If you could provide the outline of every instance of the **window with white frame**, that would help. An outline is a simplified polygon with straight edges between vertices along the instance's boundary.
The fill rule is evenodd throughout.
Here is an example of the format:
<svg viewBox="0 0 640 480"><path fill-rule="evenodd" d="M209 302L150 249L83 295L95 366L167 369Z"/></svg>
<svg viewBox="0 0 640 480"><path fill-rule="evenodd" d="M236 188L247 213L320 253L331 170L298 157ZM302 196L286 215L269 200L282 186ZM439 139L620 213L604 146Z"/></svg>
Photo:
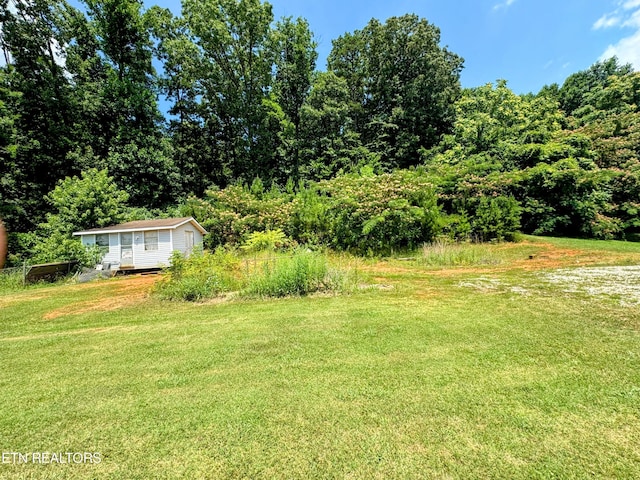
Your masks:
<svg viewBox="0 0 640 480"><path fill-rule="evenodd" d="M145 251L158 251L158 231L145 231L144 234L144 245Z"/></svg>
<svg viewBox="0 0 640 480"><path fill-rule="evenodd" d="M108 250L109 246L109 235L108 233L106 234L96 234L95 239L95 244L103 250Z"/></svg>

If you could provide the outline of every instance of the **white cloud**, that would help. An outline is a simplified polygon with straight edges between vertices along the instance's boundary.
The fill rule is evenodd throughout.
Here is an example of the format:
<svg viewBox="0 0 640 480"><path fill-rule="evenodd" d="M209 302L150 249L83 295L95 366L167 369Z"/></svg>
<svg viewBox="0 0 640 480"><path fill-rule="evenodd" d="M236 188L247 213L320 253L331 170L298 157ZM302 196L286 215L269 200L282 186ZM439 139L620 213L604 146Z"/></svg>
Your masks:
<svg viewBox="0 0 640 480"><path fill-rule="evenodd" d="M618 6L613 12L606 13L593 24L593 29L596 30L616 27L622 29L632 29L633 32L622 38L616 43L608 46L604 53L600 56L600 60L604 60L616 56L621 63L631 63L635 69L640 69L640 0L620 0L617 2Z"/></svg>
<svg viewBox="0 0 640 480"><path fill-rule="evenodd" d="M628 10L640 7L640 0L627 0L622 2L621 1L622 8L626 10Z"/></svg>
<svg viewBox="0 0 640 480"><path fill-rule="evenodd" d="M503 8L507 8L513 4L517 0L505 0L504 2L494 5L493 10L498 10ZM637 1L635 0L628 0L631 1Z"/></svg>
<svg viewBox="0 0 640 480"><path fill-rule="evenodd" d="M605 60L613 56L617 57L621 64L631 63L636 70L640 69L640 29L632 35L624 38L614 45L610 45L602 55L601 54L600 60Z"/></svg>
<svg viewBox="0 0 640 480"><path fill-rule="evenodd" d="M597 30L600 29L609 28L620 25L622 22L622 18L618 16L609 14L605 14L596 21L593 26L593 29Z"/></svg>
<svg viewBox="0 0 640 480"><path fill-rule="evenodd" d="M640 9L639 9L632 13L630 17L625 20L622 24L623 27L628 27L640 29Z"/></svg>

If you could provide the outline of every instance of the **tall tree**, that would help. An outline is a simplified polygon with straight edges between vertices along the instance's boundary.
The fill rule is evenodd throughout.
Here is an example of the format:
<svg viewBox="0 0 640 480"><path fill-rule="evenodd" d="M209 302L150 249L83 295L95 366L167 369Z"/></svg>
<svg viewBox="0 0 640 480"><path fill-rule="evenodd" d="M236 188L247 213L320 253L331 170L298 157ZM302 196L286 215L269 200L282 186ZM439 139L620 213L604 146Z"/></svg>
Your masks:
<svg viewBox="0 0 640 480"><path fill-rule="evenodd" d="M301 18L294 20L288 16L277 23L272 33L272 46L275 57L275 77L273 87L276 99L292 129L291 145L285 154L292 165L291 174L296 185L300 177L300 149L301 133L300 128L302 107L309 93L317 58L316 44L307 22Z"/></svg>
<svg viewBox="0 0 640 480"><path fill-rule="evenodd" d="M217 120L209 118L201 101L200 88L200 50L190 36L190 31L184 18L174 16L168 8L152 7L146 14L156 42L155 51L163 66L163 73L159 80L160 89L170 104L168 111L168 135L172 145L174 162L179 171L182 189L187 193L202 196L208 187L214 184L221 185L225 184L225 174L218 147L219 126Z"/></svg>
<svg viewBox="0 0 640 480"><path fill-rule="evenodd" d="M303 177L310 179L317 180L330 178L339 173L353 172L366 165L377 166L379 156L371 152L362 145L360 136L355 130L352 114L355 108L347 81L331 72L317 73L311 91L301 111L301 163L303 167Z"/></svg>
<svg viewBox="0 0 640 480"><path fill-rule="evenodd" d="M589 99L596 91L600 90L606 86L608 78L613 75L625 75L630 73L634 70L630 64L620 65L616 56L603 61L597 62L589 68L571 75L567 78L559 91L560 108L568 115L572 115L579 109L589 103Z"/></svg>
<svg viewBox="0 0 640 480"><path fill-rule="evenodd" d="M462 58L440 46L440 32L438 28L415 15L390 18L383 24L373 18L364 29L337 39L329 59L329 69L346 79L351 85L352 98L361 105L364 121L356 121L358 131L371 150L380 153L386 168L405 167L419 163L419 149L433 147L444 134L451 130L455 117L454 103L460 94L459 78L463 62Z"/></svg>
<svg viewBox="0 0 640 480"><path fill-rule="evenodd" d="M152 51L151 30L142 14L142 0L86 0L89 14L100 54L104 59L104 75L101 85L99 104L95 113L97 122L103 126L103 141L93 147L97 150L80 157L84 159L83 167L107 168L120 187L128 191L132 205L159 206L174 201L175 187L179 182L169 143L165 139L161 128L162 118L158 108L155 72L152 63Z"/></svg>
<svg viewBox="0 0 640 480"><path fill-rule="evenodd" d="M258 0L184 0L183 15L189 30L188 35L197 47L198 54L193 60L196 64L195 97L199 99L200 105L197 112L203 123L213 128L212 138L216 138L221 159L230 179L251 180L254 176L270 177L274 168L273 155L267 135L263 135L267 110L264 101L267 97L271 79L272 58L267 43L270 25L273 19L271 6Z"/></svg>
<svg viewBox="0 0 640 480"><path fill-rule="evenodd" d="M46 207L44 195L52 189L57 179L74 172L74 166L65 158L73 145L74 114L75 110L69 82L65 74L63 48L64 40L61 33L62 13L69 8L64 0L56 1L35 0L23 1L13 1L3 0L0 4L0 20L2 24L1 42L6 63L2 68L3 101L10 112L11 123L15 129L15 147L12 154L11 190L4 191L2 197L20 195L9 200L14 206L13 215L7 218L8 227L12 230L25 231L33 228L43 217Z"/></svg>

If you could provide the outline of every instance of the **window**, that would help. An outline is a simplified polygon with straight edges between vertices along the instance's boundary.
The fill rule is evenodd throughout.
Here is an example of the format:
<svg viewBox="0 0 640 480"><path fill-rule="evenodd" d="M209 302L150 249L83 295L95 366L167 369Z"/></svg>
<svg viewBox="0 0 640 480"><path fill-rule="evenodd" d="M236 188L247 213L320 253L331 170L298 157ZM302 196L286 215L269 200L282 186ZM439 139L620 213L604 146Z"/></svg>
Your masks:
<svg viewBox="0 0 640 480"><path fill-rule="evenodd" d="M144 239L145 251L154 251L158 250L158 231L149 231L144 233Z"/></svg>
<svg viewBox="0 0 640 480"><path fill-rule="evenodd" d="M109 245L109 234L97 234L95 240L95 244L100 247L108 249Z"/></svg>

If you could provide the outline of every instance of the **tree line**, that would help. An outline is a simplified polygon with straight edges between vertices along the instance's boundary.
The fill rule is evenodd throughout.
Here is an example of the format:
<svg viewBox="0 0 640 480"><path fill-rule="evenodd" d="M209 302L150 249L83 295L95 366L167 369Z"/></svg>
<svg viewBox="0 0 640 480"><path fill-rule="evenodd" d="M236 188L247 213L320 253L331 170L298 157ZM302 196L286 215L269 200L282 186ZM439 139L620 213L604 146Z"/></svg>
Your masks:
<svg viewBox="0 0 640 480"><path fill-rule="evenodd" d="M0 0L1 39L4 62L0 72L0 214L11 232L33 232L58 214L51 196L62 180L89 172L107 172L118 192L126 193L127 204L143 215L151 210L193 204L194 199L214 198L217 191L258 182L268 190L293 191L346 174L386 174L402 169L417 169L430 180L449 229L462 229L485 197L509 199L494 205L516 205L523 230L536 233L631 238L639 232L640 182L638 123L639 74L612 58L571 76L561 85L549 85L536 94L516 95L503 81L465 90L459 84L464 59L440 45L440 30L426 20L410 14L380 22L374 18L362 28L333 40L325 71L318 70L315 38L306 19L274 18L270 4L257 0L184 0L180 16L157 6L145 9L139 0L82 0L81 10L62 0Z"/></svg>
<svg viewBox="0 0 640 480"><path fill-rule="evenodd" d="M463 59L439 46L439 29L412 14L381 23L373 19L364 29L336 38L326 72L318 72L316 44L306 19L283 18L275 22L270 4L256 0L184 0L180 17L156 6L144 11L141 0L83 0L81 11L62 0L3 0L0 9L5 64L0 70L0 100L2 165L2 214L11 229L30 230L42 220L49 207L45 198L59 180L90 168L107 169L135 206L164 207L189 194L200 195L213 184L221 188L258 177L265 183L320 179L373 162L386 170L418 163L417 149L434 146L453 124L453 103L460 93L459 75ZM166 115L160 110L158 98L166 99Z"/></svg>

